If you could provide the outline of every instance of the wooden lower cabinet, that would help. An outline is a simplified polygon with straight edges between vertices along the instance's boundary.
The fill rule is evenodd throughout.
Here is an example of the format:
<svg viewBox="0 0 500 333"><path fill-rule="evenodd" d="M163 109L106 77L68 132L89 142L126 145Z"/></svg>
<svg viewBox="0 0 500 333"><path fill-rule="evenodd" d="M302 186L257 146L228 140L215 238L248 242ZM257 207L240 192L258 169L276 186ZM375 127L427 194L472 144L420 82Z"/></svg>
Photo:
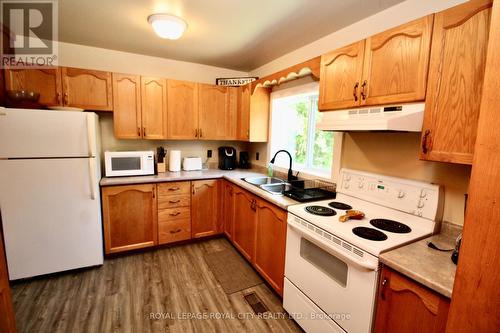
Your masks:
<svg viewBox="0 0 500 333"><path fill-rule="evenodd" d="M220 181L216 179L210 180L199 180L190 182L192 191L191 196L191 206L192 238L196 238L214 235L222 233L222 225L220 222L219 184Z"/></svg>
<svg viewBox="0 0 500 333"><path fill-rule="evenodd" d="M233 235L233 243L236 247L247 260L253 261L255 248L255 235L257 220L256 197L248 192L236 186L233 191L234 195L234 207L235 213Z"/></svg>
<svg viewBox="0 0 500 333"><path fill-rule="evenodd" d="M158 243L157 222L157 211L156 188L156 184L141 184L137 185L102 187L102 201L105 247L106 254L154 246Z"/></svg>
<svg viewBox="0 0 500 333"><path fill-rule="evenodd" d="M265 201L257 199L257 219L256 236L254 265L256 269L278 293L281 297L283 293L285 258L286 234L287 226L287 212Z"/></svg>
<svg viewBox="0 0 500 333"><path fill-rule="evenodd" d="M222 207L223 211L222 216L224 233L231 241L233 237L234 227L235 211L234 196L234 187L229 181L223 181Z"/></svg>
<svg viewBox="0 0 500 333"><path fill-rule="evenodd" d="M12 301L9 281L6 261L2 236L1 229L0 232L0 332L5 333L16 333L15 316ZM0 222L1 225L1 219Z"/></svg>
<svg viewBox="0 0 500 333"><path fill-rule="evenodd" d="M164 244L191 239L191 205L190 188L191 182L185 181L183 182L175 182L158 184L158 244Z"/></svg>
<svg viewBox="0 0 500 333"><path fill-rule="evenodd" d="M450 302L448 298L444 297L412 280L384 266L381 273L374 331L376 333L388 333L395 332L399 333L410 332L421 332L436 333L445 331L446 324Z"/></svg>

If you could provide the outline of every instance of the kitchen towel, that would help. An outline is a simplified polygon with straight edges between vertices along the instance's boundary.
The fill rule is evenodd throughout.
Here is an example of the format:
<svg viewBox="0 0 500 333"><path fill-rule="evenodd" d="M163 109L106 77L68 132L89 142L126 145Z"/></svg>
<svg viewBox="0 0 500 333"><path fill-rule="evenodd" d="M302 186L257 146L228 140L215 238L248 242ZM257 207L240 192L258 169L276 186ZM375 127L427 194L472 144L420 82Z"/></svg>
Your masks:
<svg viewBox="0 0 500 333"><path fill-rule="evenodd" d="M169 171L174 172L180 171L181 169L181 151L177 150L171 150L169 156Z"/></svg>

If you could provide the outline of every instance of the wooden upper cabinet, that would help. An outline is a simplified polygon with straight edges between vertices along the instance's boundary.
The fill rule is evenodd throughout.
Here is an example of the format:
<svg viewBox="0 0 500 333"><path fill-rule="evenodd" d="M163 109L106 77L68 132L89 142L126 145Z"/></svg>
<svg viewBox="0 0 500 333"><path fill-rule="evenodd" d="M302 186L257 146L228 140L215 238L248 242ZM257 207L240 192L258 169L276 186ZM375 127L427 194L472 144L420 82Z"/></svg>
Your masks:
<svg viewBox="0 0 500 333"><path fill-rule="evenodd" d="M433 14L384 32L366 39L364 60L363 79L360 85L360 94L361 104L373 105L420 101L425 100L431 37L432 32Z"/></svg>
<svg viewBox="0 0 500 333"><path fill-rule="evenodd" d="M158 243L157 224L157 211L156 188L156 184L143 184L139 185L120 186L102 187L102 206L103 214L105 253L112 253L153 246Z"/></svg>
<svg viewBox="0 0 500 333"><path fill-rule="evenodd" d="M197 83L172 80L167 80L167 120L167 135L168 139L196 139L198 136L198 94Z"/></svg>
<svg viewBox="0 0 500 333"><path fill-rule="evenodd" d="M362 75L365 41L363 40L321 56L320 87L318 106L319 110L331 110L355 107L360 104L360 88Z"/></svg>
<svg viewBox="0 0 500 333"><path fill-rule="evenodd" d="M144 139L166 139L167 115L167 87L165 79L148 77L141 77L141 100L142 122L142 134Z"/></svg>
<svg viewBox="0 0 500 333"><path fill-rule="evenodd" d="M254 142L267 142L268 138L270 103L270 88L261 87L257 87L253 92L250 97L250 117L249 140L247 141Z"/></svg>
<svg viewBox="0 0 500 333"><path fill-rule="evenodd" d="M40 95L39 103L48 106L55 106L62 105L62 93L61 70L60 68L55 68L51 69L5 69L5 82L7 90L28 90L38 92Z"/></svg>
<svg viewBox="0 0 500 333"><path fill-rule="evenodd" d="M257 213L258 215L257 222L255 252L255 267L276 291L281 295L283 294L285 259L286 236L287 224L287 212L265 201L257 199Z"/></svg>
<svg viewBox="0 0 500 333"><path fill-rule="evenodd" d="M429 72L428 89L422 135L421 158L427 160L468 164L472 164L482 92L490 25L492 0L474 0L436 14L435 18Z"/></svg>
<svg viewBox="0 0 500 333"><path fill-rule="evenodd" d="M234 195L234 209L237 214L235 214L233 232L233 243L247 260L253 261L255 249L255 237L257 218L256 197L248 192L240 188L235 186L233 191Z"/></svg>
<svg viewBox="0 0 500 333"><path fill-rule="evenodd" d="M110 72L74 68L62 67L62 81L64 94L63 99L63 104L67 106L81 108L89 110L106 111L112 111L113 107L112 92L112 77Z"/></svg>
<svg viewBox="0 0 500 333"><path fill-rule="evenodd" d="M381 274L380 283L378 291L378 298L375 323L374 328L374 333L391 333L420 332L439 333L445 331L450 301L450 300L430 290L423 286L388 268L384 267Z"/></svg>
<svg viewBox="0 0 500 333"><path fill-rule="evenodd" d="M237 140L247 141L249 140L250 130L250 106L251 88L251 84L247 84L238 88L238 92L237 127Z"/></svg>
<svg viewBox="0 0 500 333"><path fill-rule="evenodd" d="M124 74L113 73L113 108L114 112L113 116L114 128L114 136L118 138L131 139L138 139L142 137L141 106L141 93L140 76Z"/></svg>
<svg viewBox="0 0 500 333"><path fill-rule="evenodd" d="M239 91L238 87L228 87L227 105L227 110L225 120L226 124L225 133L225 139L230 140L236 140L238 136L237 133L237 129L238 107L239 99L238 97Z"/></svg>
<svg viewBox="0 0 500 333"><path fill-rule="evenodd" d="M199 134L199 138L205 140L222 140L226 138L226 123L228 88L225 87L207 84L199 84Z"/></svg>
<svg viewBox="0 0 500 333"><path fill-rule="evenodd" d="M193 238L203 237L217 234L222 232L222 225L219 224L219 219L220 215L219 210L219 181L215 179L216 180L204 180L192 181L191 214L192 221L191 229Z"/></svg>

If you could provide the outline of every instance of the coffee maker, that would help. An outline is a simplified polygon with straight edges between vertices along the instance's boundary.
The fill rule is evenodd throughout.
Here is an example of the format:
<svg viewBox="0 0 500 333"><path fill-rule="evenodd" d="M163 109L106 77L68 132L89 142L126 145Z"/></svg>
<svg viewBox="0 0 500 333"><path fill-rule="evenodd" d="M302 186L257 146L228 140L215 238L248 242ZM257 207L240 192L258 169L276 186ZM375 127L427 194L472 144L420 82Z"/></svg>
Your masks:
<svg viewBox="0 0 500 333"><path fill-rule="evenodd" d="M232 170L236 168L237 166L236 150L234 147L224 146L225 147L220 147L218 148L219 158L219 169L224 170Z"/></svg>
<svg viewBox="0 0 500 333"><path fill-rule="evenodd" d="M239 168L245 169L249 169L251 166L250 161L249 152L245 151L241 151L239 157L239 162L238 164Z"/></svg>

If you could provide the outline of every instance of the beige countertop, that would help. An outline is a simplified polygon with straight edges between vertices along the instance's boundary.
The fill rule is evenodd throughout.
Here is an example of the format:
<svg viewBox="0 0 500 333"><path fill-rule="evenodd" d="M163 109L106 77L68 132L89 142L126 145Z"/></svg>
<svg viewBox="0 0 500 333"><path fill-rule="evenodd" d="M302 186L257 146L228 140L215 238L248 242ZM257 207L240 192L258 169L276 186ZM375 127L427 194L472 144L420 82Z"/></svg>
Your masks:
<svg viewBox="0 0 500 333"><path fill-rule="evenodd" d="M100 184L102 186L126 185L146 183L155 183L177 181L182 181L223 178L274 204L283 209L287 209L289 205L297 204L298 202L282 195L273 195L261 189L242 180L242 178L254 176L266 176L263 173L252 170L230 170L208 169L210 170L192 171L167 172L156 175L144 176L118 177L105 177L101 179Z"/></svg>
<svg viewBox="0 0 500 333"><path fill-rule="evenodd" d="M456 266L451 260L451 256L452 252L444 252L429 248L427 244L431 241L440 248L447 249L454 248L456 236L443 230L441 234L435 235L385 253L381 253L380 261L387 266L397 271L422 284L446 297L451 298L456 270Z"/></svg>

